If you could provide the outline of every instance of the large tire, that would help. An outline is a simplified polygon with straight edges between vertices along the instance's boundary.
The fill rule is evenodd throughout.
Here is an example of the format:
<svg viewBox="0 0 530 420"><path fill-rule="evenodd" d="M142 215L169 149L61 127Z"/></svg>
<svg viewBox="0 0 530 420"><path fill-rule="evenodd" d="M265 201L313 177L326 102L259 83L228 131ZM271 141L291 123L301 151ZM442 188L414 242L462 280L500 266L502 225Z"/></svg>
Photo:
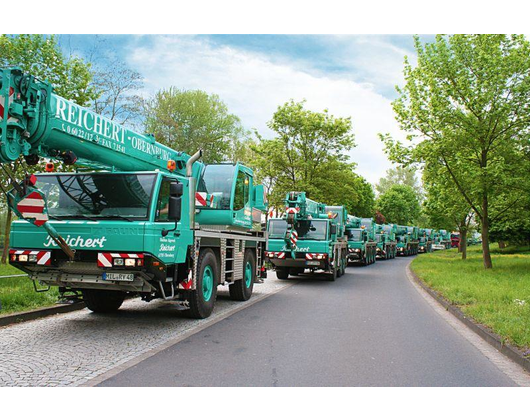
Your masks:
<svg viewBox="0 0 530 420"><path fill-rule="evenodd" d="M100 290L86 289L82 291L83 295L83 299L88 309L96 313L108 313L117 311L120 307L125 299L126 293L124 292L108 290Z"/></svg>
<svg viewBox="0 0 530 420"><path fill-rule="evenodd" d="M277 267L276 270L276 274L277 278L283 280L287 280L289 276L289 268L281 267L283 268Z"/></svg>
<svg viewBox="0 0 530 420"><path fill-rule="evenodd" d="M197 284L196 290L189 291L187 294L190 307L186 312L187 316L197 319L203 319L210 316L214 307L217 294L217 287L219 283L219 268L217 259L214 252L209 247L200 251L197 269Z"/></svg>
<svg viewBox="0 0 530 420"><path fill-rule="evenodd" d="M334 282L337 278L338 267L337 266L339 261L337 257L336 257L334 261L333 268L330 274L328 274L327 279Z"/></svg>
<svg viewBox="0 0 530 420"><path fill-rule="evenodd" d="M256 273L256 264L254 254L251 249L246 249L243 267L243 279L236 281L232 284L229 285L229 290L230 296L232 300L243 301L247 301L251 297L255 281Z"/></svg>

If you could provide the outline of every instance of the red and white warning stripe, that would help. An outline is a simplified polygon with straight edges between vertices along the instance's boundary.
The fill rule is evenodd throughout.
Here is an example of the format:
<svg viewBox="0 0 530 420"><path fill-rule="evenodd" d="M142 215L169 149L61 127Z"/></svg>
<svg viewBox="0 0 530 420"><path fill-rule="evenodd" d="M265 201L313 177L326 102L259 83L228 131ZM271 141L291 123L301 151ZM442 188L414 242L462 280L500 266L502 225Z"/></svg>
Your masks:
<svg viewBox="0 0 530 420"><path fill-rule="evenodd" d="M286 213L289 214L296 214L301 210L298 208L290 207L286 207Z"/></svg>
<svg viewBox="0 0 530 420"><path fill-rule="evenodd" d="M45 203L45 199L38 191L34 191L20 201L17 205L17 209L21 214L24 219L35 219L34 225L40 226L48 221L48 215L44 213Z"/></svg>
<svg viewBox="0 0 530 420"><path fill-rule="evenodd" d="M39 251L21 250L17 250L11 249L10 251L10 255L36 255L37 259L36 263L39 265L51 265L51 251Z"/></svg>
<svg viewBox="0 0 530 420"><path fill-rule="evenodd" d="M306 252L305 257L307 260L318 260L325 259L327 255L328 254L322 253L307 253Z"/></svg>
<svg viewBox="0 0 530 420"><path fill-rule="evenodd" d="M181 290L191 290L191 289L193 286L193 272L191 269L188 273L188 279L183 281L182 283L179 283L178 288Z"/></svg>
<svg viewBox="0 0 530 420"><path fill-rule="evenodd" d="M5 97L0 95L0 121L2 121L4 117L5 107ZM10 87L9 91L8 104L7 106L9 109L9 105L13 102L14 98L14 91L13 87ZM9 115L8 116L8 122L16 122L19 120Z"/></svg>
<svg viewBox="0 0 530 420"><path fill-rule="evenodd" d="M298 239L298 235L295 229L290 232L290 236L289 239L292 245L296 247L296 244Z"/></svg>
<svg viewBox="0 0 530 420"><path fill-rule="evenodd" d="M285 252L272 252L268 251L265 253L267 257L271 258L275 258L284 259L286 255Z"/></svg>
<svg viewBox="0 0 530 420"><path fill-rule="evenodd" d="M206 207L208 206L213 207L214 201L214 196L212 195L209 196L208 193L202 192L196 192L195 197L195 206L201 206Z"/></svg>
<svg viewBox="0 0 530 420"><path fill-rule="evenodd" d="M98 253L98 267L113 267L113 258L121 258L126 259L124 258L144 259L144 254L140 253L136 254L137 253Z"/></svg>

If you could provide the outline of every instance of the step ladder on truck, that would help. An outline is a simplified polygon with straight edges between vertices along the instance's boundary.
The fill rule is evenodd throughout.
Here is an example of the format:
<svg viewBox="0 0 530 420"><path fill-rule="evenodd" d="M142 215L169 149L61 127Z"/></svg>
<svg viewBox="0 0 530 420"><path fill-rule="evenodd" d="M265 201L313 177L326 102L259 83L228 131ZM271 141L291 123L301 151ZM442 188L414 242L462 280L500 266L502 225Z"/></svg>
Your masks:
<svg viewBox="0 0 530 420"><path fill-rule="evenodd" d="M255 184L252 170L240 163L202 164L200 151L191 156L156 142L152 136L137 133L53 93L51 84L24 73L18 68L0 70L0 168L11 180L11 188L7 193L8 205L20 219L12 223L10 247L10 263L26 272L38 287L59 286L62 292L79 294L93 312L107 312L117 310L127 295L136 295L147 301L157 298L177 301L190 317L206 318L213 312L218 285L228 284L231 298L238 300L249 300L255 283L267 275L263 266L266 239L260 216L267 209L263 186ZM29 167L46 161L46 173L27 174L22 181L16 179L8 164L19 160ZM68 172L55 173L52 161L60 161L74 168Z"/></svg>

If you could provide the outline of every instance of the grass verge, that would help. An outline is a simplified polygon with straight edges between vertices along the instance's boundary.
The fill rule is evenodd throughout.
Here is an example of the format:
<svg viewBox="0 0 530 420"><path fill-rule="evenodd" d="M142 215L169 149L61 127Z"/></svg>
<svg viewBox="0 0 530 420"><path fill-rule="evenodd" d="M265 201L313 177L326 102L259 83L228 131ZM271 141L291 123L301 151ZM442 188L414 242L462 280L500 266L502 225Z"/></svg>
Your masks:
<svg viewBox="0 0 530 420"><path fill-rule="evenodd" d="M6 315L11 313L25 311L42 307L50 306L56 303L58 298L58 291L56 287L52 287L48 292L37 293L34 289L33 284L29 278L18 277L12 278L0 278L0 315ZM0 276L4 276L20 274L25 274L8 264L4 265L0 264Z"/></svg>
<svg viewBox="0 0 530 420"><path fill-rule="evenodd" d="M482 252L480 246L468 247L468 259L463 261L455 249L421 255L413 261L411 267L418 277L477 322L488 327L503 339L520 348L526 355L530 357L530 251L529 247L498 249L492 249L493 270L484 270L482 263Z"/></svg>

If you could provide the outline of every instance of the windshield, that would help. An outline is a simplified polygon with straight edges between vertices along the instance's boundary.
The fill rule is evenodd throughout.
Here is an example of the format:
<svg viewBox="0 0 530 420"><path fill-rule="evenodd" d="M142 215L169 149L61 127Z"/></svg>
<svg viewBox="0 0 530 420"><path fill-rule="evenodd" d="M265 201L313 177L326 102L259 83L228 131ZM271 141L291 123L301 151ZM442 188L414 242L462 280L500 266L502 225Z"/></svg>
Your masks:
<svg viewBox="0 0 530 420"><path fill-rule="evenodd" d="M348 229L347 232L348 240L351 241L361 241L361 237L362 231L359 229Z"/></svg>
<svg viewBox="0 0 530 420"><path fill-rule="evenodd" d="M38 175L36 186L46 195L49 215L53 218L66 219L80 218L93 219L118 219L122 218L147 219L150 201L156 176L155 174L124 174L102 173L84 174Z"/></svg>
<svg viewBox="0 0 530 420"><path fill-rule="evenodd" d="M279 219L272 219L270 220L269 221L269 227L268 232L269 238L284 238L286 232L287 226L287 224L285 220Z"/></svg>
<svg viewBox="0 0 530 420"><path fill-rule="evenodd" d="M295 229L298 234L298 239L311 240L327 240L327 221L321 220L304 220L296 223ZM287 228L286 220L280 219L269 220L269 238L284 238Z"/></svg>
<svg viewBox="0 0 530 420"><path fill-rule="evenodd" d="M383 235L381 234L377 234L375 235L376 237L376 241L378 242L382 242L383 240Z"/></svg>
<svg viewBox="0 0 530 420"><path fill-rule="evenodd" d="M211 194L216 193L220 196L219 201L218 208L223 209L230 209L230 203L235 170L235 166L227 164L221 164L217 165L207 165L204 171L204 174L198 187L198 191L203 191Z"/></svg>
<svg viewBox="0 0 530 420"><path fill-rule="evenodd" d="M396 236L396 237L399 243L400 242L404 242L404 235L400 235Z"/></svg>

